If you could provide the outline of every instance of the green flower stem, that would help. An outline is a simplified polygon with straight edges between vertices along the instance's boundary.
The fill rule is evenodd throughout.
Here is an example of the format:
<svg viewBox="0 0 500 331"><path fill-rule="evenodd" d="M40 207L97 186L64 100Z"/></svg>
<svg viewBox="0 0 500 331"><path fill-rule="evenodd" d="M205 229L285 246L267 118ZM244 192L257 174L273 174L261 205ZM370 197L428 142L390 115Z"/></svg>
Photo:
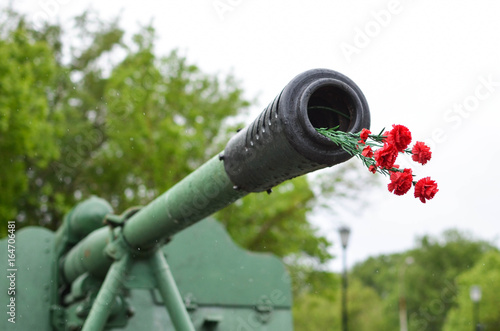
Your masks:
<svg viewBox="0 0 500 331"><path fill-rule="evenodd" d="M377 165L374 159L362 155L362 150L367 146L374 148L383 148L384 140L388 137L383 134L385 128L377 135L368 134L368 138L373 141L366 141L364 145L359 143L361 132L356 133L337 131L338 127L332 128L316 128L317 132L328 138L339 146L351 155L359 158L367 168ZM389 177L391 172L404 172L404 169L394 168L388 169L384 169L377 167L377 172ZM410 149L406 149L401 153L413 154ZM318 106L313 108L322 108Z"/></svg>

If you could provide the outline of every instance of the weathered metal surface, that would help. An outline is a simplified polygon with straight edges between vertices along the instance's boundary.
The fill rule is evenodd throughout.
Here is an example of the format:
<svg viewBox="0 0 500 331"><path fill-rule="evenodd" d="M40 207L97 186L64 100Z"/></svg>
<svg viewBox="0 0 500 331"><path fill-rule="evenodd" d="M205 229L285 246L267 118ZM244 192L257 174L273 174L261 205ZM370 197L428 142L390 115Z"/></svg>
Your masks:
<svg viewBox="0 0 500 331"><path fill-rule="evenodd" d="M292 330L291 299L290 279L281 260L270 254L249 252L237 246L231 239L221 224L213 219L206 219L175 236L171 242L159 251L166 256L183 302L187 306L188 315L196 330L209 330L211 326L220 331L249 330ZM55 255L54 248L55 234L43 228L32 227L17 231L18 263L16 302L16 330L52 330L51 319L60 321L62 329L83 324L88 313L80 311L86 306L86 291L103 282L97 277L85 276L73 282L72 291L74 298L69 298L67 312L57 309L50 313L50 290L53 285L51 268ZM165 303L160 291L155 290L155 275L145 267L149 258L143 257L129 268L122 282L119 272L114 283L123 286L127 293L124 297L133 316L123 320L124 326L112 330L174 330L174 326L165 308ZM3 318L0 323L0 330L13 329L11 324ZM3 280L1 290L2 296L7 297L6 284ZM0 246L6 249L6 239L2 239ZM95 322L90 321L89 327L93 328ZM103 232L109 232L108 228L102 228Z"/></svg>
<svg viewBox="0 0 500 331"><path fill-rule="evenodd" d="M290 309L292 302L290 287L290 279L281 261L276 257L270 254L255 253L247 251L236 245L229 236L221 224L209 218L176 235L171 242L163 248L173 272L177 284L181 292L185 296L191 293L196 299L198 306L209 305L233 305L253 307L263 298L271 299L275 308Z"/></svg>
<svg viewBox="0 0 500 331"><path fill-rule="evenodd" d="M51 304L50 299L52 287L56 285L53 280L52 264L54 257L53 245L54 241L54 233L46 229L38 227L28 227L16 232L15 243L15 272L9 272L10 267L7 262L7 238L0 240L0 250L4 253L0 262L0 266L6 275L0 280L0 297L4 311L0 320L0 330L51 330ZM4 312L10 310L7 304L10 299L9 291L10 283L8 276L13 273L15 274L15 324L8 321L9 315Z"/></svg>

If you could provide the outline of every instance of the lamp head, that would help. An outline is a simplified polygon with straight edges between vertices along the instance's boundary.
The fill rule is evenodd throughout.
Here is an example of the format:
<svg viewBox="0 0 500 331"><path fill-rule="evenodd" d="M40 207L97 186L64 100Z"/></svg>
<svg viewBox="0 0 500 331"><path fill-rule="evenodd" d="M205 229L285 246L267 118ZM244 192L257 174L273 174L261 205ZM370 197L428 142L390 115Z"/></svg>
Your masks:
<svg viewBox="0 0 500 331"><path fill-rule="evenodd" d="M338 229L341 239L342 247L345 249L347 246L350 233L350 228L346 227L347 226L343 226Z"/></svg>

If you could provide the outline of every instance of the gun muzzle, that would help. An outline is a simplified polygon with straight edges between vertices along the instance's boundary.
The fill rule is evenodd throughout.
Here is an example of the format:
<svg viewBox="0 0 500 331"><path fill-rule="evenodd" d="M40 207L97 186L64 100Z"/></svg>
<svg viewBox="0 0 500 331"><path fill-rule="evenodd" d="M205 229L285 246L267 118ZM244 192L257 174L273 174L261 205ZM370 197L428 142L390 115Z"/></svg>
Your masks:
<svg viewBox="0 0 500 331"><path fill-rule="evenodd" d="M250 192L257 192L266 190L288 179L322 168L340 163L349 159L351 155L327 138L317 132L315 128L332 128L338 126L338 130L346 132L358 132L370 126L370 116L367 103L360 89L346 76L331 70L315 69L303 73L295 77L253 123L233 137L228 143L224 151L224 165L231 182L241 189Z"/></svg>

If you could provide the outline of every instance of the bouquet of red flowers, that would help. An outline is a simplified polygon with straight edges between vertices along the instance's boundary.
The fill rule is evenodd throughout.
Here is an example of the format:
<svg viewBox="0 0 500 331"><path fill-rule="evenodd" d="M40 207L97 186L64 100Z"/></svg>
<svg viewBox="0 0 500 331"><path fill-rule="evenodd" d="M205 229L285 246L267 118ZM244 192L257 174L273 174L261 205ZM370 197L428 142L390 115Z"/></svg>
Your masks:
<svg viewBox="0 0 500 331"><path fill-rule="evenodd" d="M334 128L329 129L323 128L315 129L320 133L327 137L353 156L357 156L372 173L378 172L390 176L391 181L388 185L389 191L397 195L402 195L408 192L413 185L415 187L414 196L419 199L424 203L428 200L432 199L438 191L437 183L428 176L417 181L413 181L412 169L407 168L401 169L395 163L399 153L404 153L412 155L412 160L425 165L431 158L432 153L429 147L422 142L417 141L411 149L408 148L412 140L411 133L408 128L402 125L393 125L393 130L384 132L384 128L378 135L372 135L370 130L364 129L358 133L354 133L338 131Z"/></svg>

